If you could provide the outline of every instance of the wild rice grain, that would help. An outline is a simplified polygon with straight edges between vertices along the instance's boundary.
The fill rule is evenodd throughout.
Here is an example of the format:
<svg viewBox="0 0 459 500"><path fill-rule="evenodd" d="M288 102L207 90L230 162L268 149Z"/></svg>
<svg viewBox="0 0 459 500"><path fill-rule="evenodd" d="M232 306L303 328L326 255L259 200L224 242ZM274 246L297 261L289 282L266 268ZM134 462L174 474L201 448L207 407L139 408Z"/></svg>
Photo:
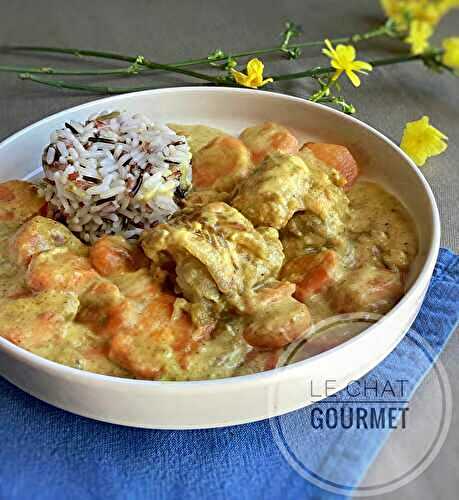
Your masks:
<svg viewBox="0 0 459 500"><path fill-rule="evenodd" d="M63 217L69 228L87 242L93 242L105 234L122 234L127 238L138 237L143 228L149 228L163 221L179 208L173 199L178 193L185 195L191 184L191 155L186 139L165 126L155 124L143 115L115 111L105 112L91 116L84 124L73 121L66 122L64 128L53 132L50 143L43 153L44 181L39 188L57 216Z"/></svg>

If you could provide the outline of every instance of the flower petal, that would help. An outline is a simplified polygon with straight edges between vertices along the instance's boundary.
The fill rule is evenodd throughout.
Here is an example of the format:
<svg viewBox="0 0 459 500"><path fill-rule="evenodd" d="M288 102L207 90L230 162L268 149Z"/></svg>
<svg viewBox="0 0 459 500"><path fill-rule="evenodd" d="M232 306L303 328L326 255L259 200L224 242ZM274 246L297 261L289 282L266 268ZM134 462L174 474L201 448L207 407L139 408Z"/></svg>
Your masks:
<svg viewBox="0 0 459 500"><path fill-rule="evenodd" d="M447 147L447 136L433 126L429 124L429 119L426 115L419 120L407 123L403 135L401 143L401 147L413 160L419 166L423 166L428 158L434 156L438 155L445 151Z"/></svg>
<svg viewBox="0 0 459 500"><path fill-rule="evenodd" d="M459 6L457 0L380 0L386 15L394 21L399 29L406 30L409 26L409 20L423 21L434 27L438 24L442 17L452 8Z"/></svg>
<svg viewBox="0 0 459 500"><path fill-rule="evenodd" d="M414 19L411 23L410 26L409 36L404 40L411 45L411 52L416 55L421 54L429 47L428 39L433 35L433 30L432 26L428 22Z"/></svg>
<svg viewBox="0 0 459 500"><path fill-rule="evenodd" d="M337 69L337 70L332 77L332 81L334 81L338 80L338 79L344 71L343 69Z"/></svg>
<svg viewBox="0 0 459 500"><path fill-rule="evenodd" d="M360 78L355 73L355 71L364 73L366 71L371 71L372 67L370 64L364 61L355 61L356 51L352 45L347 45L339 44L334 50L330 41L328 39L324 41L327 48L322 49L322 53L330 57L330 66L336 70L332 77L332 81L336 81L340 77L343 72L345 72L351 81L356 87L360 86Z"/></svg>
<svg viewBox="0 0 459 500"><path fill-rule="evenodd" d="M252 58L247 64L247 73L250 77L251 76L253 75L262 76L263 71L264 69L264 65L262 61L257 58Z"/></svg>
<svg viewBox="0 0 459 500"><path fill-rule="evenodd" d="M322 49L322 53L332 59L335 57L334 50L333 52L327 49Z"/></svg>
<svg viewBox="0 0 459 500"><path fill-rule="evenodd" d="M242 73L232 68L231 72L235 81L239 84L248 87L253 88L257 88L270 82L273 81L271 77L263 81L263 73L264 65L262 61L256 58L252 58L247 64L246 68L247 74Z"/></svg>
<svg viewBox="0 0 459 500"><path fill-rule="evenodd" d="M348 62L353 62L356 56L356 51L354 47L350 45L343 45L341 44L336 47L336 53L337 53L340 60L344 60Z"/></svg>
<svg viewBox="0 0 459 500"><path fill-rule="evenodd" d="M351 70L346 70L346 74L352 83L355 87L359 87L361 83L361 81L357 74L353 71Z"/></svg>
<svg viewBox="0 0 459 500"><path fill-rule="evenodd" d="M271 78L264 79L261 84L260 86L263 86L269 83L272 83L274 81L273 78L269 77Z"/></svg>
<svg viewBox="0 0 459 500"><path fill-rule="evenodd" d="M372 71L373 68L371 64L364 61L354 61L352 65L354 70L357 71Z"/></svg>
<svg viewBox="0 0 459 500"><path fill-rule="evenodd" d="M231 69L231 74L232 72L233 77L238 84L245 86L247 86L248 80L249 80L248 76L234 69Z"/></svg>
<svg viewBox="0 0 459 500"><path fill-rule="evenodd" d="M333 67L335 69L343 69L342 66L337 60L333 59L332 59L330 63L331 67Z"/></svg>
<svg viewBox="0 0 459 500"><path fill-rule="evenodd" d="M329 56L331 57L335 57L336 53L335 49L334 49L332 44L330 40L325 38L324 43L327 48L333 55Z"/></svg>
<svg viewBox="0 0 459 500"><path fill-rule="evenodd" d="M454 69L459 69L459 37L450 37L443 40L442 45L444 49L444 54L442 58L442 62L446 65Z"/></svg>

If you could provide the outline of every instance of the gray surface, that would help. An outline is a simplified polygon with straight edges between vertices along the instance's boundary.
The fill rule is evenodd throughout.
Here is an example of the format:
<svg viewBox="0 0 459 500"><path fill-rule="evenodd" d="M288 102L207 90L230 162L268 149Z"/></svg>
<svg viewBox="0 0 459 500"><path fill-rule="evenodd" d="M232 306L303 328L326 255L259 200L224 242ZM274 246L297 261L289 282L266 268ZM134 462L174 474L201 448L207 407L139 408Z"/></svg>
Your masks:
<svg viewBox="0 0 459 500"><path fill-rule="evenodd" d="M82 1L76 2L19 0L14 2L1 1L0 44L12 43L74 46L144 55L165 62L191 57L201 57L217 47L233 51L274 45L283 20L290 19L303 24L308 40L366 31L382 19L377 2L365 0L348 2L340 1L270 0L196 1L160 0L154 1ZM458 189L459 173L458 163L459 81L448 75L433 75L417 63L377 69L358 91L346 86L346 93L358 109L358 117L399 142L405 122L428 114L435 125L450 136L450 145L447 153L431 161L423 171L434 191L439 205L443 226L442 244L459 251ZM52 89L19 81L12 75L0 75L0 139L49 114L98 97L90 94ZM435 461L423 475L401 490L383 497L387 499L456 499L458 490L459 448L458 442L459 412L455 409L452 426L447 442ZM265 57L264 61L271 72L296 71L324 61L313 48L296 62L280 61L278 57ZM441 357L452 382L459 379L458 357L459 344L457 332ZM144 84L154 79L156 87L183 83L187 80L158 75L131 80L112 80L113 84L126 85L132 83ZM366 46L366 56L399 51L397 43L376 41ZM305 96L311 84L306 80L286 83L276 89L294 95ZM449 16L440 26L440 34L458 35L459 15L458 11ZM28 55L20 57L1 56L2 63L40 65L38 58ZM404 452L389 441L384 454L376 461L375 467L384 467L384 460L390 460L391 452L401 459ZM66 66L63 57L48 57L46 65ZM456 406L459 401L459 387L453 383L453 395ZM95 63L93 59L80 64L86 68ZM67 66L74 66L79 61L73 61Z"/></svg>

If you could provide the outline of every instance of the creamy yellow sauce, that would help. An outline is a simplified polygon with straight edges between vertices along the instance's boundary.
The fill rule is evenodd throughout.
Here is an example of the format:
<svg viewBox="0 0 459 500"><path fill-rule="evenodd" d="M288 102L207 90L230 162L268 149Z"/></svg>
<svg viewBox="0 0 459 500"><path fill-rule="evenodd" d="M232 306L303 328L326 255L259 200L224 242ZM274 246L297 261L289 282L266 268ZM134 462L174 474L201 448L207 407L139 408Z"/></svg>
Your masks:
<svg viewBox="0 0 459 500"><path fill-rule="evenodd" d="M407 211L399 201L379 185L371 182L359 182L348 193L352 215L348 228L352 237L355 241L357 251L356 259L362 261L372 261L386 266L391 269L407 270L417 252L417 238L416 229L412 220Z"/></svg>
<svg viewBox="0 0 459 500"><path fill-rule="evenodd" d="M107 237L88 248L62 225L39 215L44 203L31 184L14 181L0 185L0 335L21 347L56 362L79 369L115 376L163 380L188 380L222 378L273 369L283 349L317 321L342 312L363 311L386 312L403 296L405 277L417 252L416 228L402 204L378 184L358 180L349 190L340 172L316 158L308 149L299 151L296 139L284 128L273 123L248 129L237 139L213 142L216 138L229 137L225 132L200 125L173 125L174 130L188 138L203 181L192 191L185 208L166 223L144 232L139 243L127 242L119 237ZM206 171L218 160L219 175L208 173L213 182L206 182ZM211 142L209 153L197 154ZM224 185L217 180L226 175Z"/></svg>

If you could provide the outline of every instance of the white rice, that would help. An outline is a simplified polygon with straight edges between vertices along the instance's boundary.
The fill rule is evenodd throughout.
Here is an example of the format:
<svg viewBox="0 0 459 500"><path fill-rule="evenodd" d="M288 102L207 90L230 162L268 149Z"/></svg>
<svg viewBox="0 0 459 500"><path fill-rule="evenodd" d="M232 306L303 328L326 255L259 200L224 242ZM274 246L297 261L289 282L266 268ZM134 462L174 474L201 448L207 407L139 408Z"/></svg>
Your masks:
<svg viewBox="0 0 459 500"><path fill-rule="evenodd" d="M65 128L52 132L50 144L45 148L42 159L44 174L41 190L56 218L62 221L85 242L92 243L105 234L120 234L128 238L135 238L145 229L165 220L179 208L178 204L191 186L191 154L185 137L178 135L166 126L157 125L143 115L116 111L100 113L92 116L84 123L73 121L66 123Z"/></svg>

